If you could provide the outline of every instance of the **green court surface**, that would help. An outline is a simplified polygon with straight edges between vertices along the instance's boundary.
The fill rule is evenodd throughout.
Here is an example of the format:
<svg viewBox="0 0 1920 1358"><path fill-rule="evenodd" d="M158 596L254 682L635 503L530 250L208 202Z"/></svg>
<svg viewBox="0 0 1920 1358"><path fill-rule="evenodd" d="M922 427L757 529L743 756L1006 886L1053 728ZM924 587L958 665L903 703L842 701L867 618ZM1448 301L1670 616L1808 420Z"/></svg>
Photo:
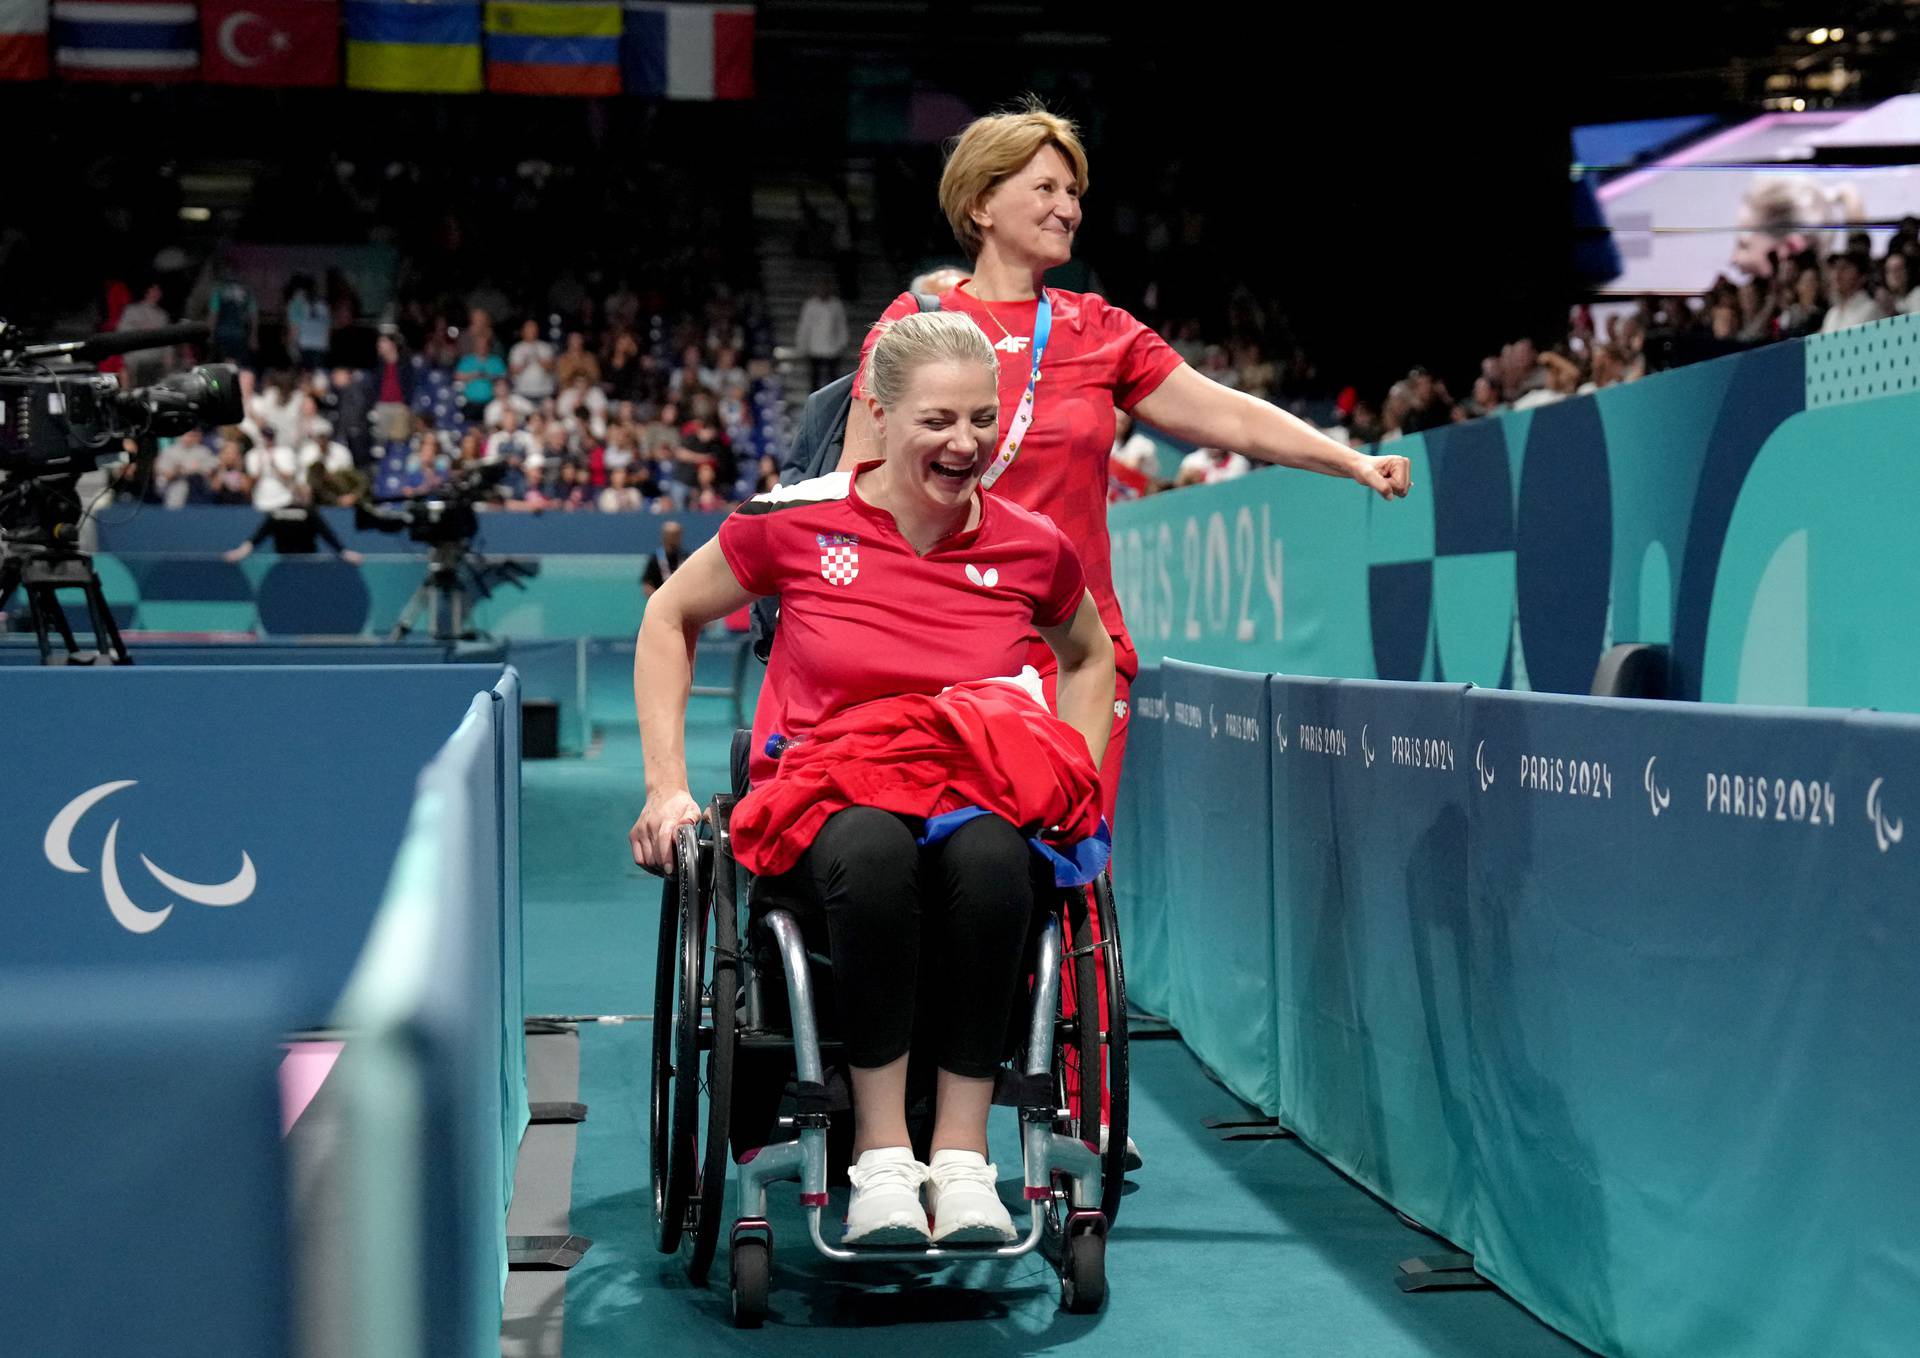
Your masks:
<svg viewBox="0 0 1920 1358"><path fill-rule="evenodd" d="M628 1358L657 1353L734 1352L916 1355L1081 1352L1279 1354L1318 1358L1529 1358L1586 1353L1495 1291L1404 1293L1395 1284L1397 1260L1444 1249L1292 1140L1226 1141L1201 1120L1250 1114L1175 1040L1134 1045L1133 1130L1146 1159L1109 1241L1107 1306L1085 1318L1061 1312L1053 1270L1039 1257L928 1270L882 1265L843 1270L812 1253L791 1190L775 1187L772 1315L762 1332L736 1332L729 1322L724 1245L709 1288L692 1289L675 1259L654 1252L647 1141L649 1023L581 1026L581 1095L592 1111L579 1130L570 1227L596 1243L566 1279L564 1339L567 1358ZM624 836L643 799L639 744L623 688L597 683L594 715L607 738L589 758L529 763L524 804L527 1005L529 1013L648 1013L660 885L630 865ZM719 702L695 700L689 737L693 793L704 798L723 784L728 732ZM1020 1174L1011 1115L997 1109L995 1157L1010 1196Z"/></svg>

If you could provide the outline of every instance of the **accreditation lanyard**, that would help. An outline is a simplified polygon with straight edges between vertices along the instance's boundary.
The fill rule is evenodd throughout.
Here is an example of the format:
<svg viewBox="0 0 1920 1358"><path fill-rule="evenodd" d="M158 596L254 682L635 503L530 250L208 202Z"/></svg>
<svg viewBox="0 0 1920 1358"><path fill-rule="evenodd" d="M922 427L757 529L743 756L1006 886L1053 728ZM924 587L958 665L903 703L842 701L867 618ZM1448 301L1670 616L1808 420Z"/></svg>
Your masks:
<svg viewBox="0 0 1920 1358"><path fill-rule="evenodd" d="M1017 457L1021 444L1033 421L1037 384L1040 379L1042 356L1050 334L1051 312L1050 300L1043 287L1038 298L1032 342L1032 364L1029 380L1017 411L993 460L981 476L980 483L983 488L991 487Z"/></svg>

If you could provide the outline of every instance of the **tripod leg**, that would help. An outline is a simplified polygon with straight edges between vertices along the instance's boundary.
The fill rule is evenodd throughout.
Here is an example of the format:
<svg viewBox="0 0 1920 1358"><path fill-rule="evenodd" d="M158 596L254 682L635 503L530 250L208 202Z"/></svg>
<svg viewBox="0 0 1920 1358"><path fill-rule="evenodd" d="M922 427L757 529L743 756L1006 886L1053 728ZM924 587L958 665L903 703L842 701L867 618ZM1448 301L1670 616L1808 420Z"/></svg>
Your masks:
<svg viewBox="0 0 1920 1358"><path fill-rule="evenodd" d="M90 577L85 587L86 598L93 625L98 652L110 657L114 665L127 665L133 663L119 631L97 576Z"/></svg>
<svg viewBox="0 0 1920 1358"><path fill-rule="evenodd" d="M401 613L389 638L395 641L403 640L409 633L415 619L424 605L430 602L431 595L430 586L424 583L415 592Z"/></svg>
<svg viewBox="0 0 1920 1358"><path fill-rule="evenodd" d="M57 630L61 637L70 663L77 659L80 650L55 587L43 582L33 582L26 586L43 665L53 664L53 651L50 634Z"/></svg>

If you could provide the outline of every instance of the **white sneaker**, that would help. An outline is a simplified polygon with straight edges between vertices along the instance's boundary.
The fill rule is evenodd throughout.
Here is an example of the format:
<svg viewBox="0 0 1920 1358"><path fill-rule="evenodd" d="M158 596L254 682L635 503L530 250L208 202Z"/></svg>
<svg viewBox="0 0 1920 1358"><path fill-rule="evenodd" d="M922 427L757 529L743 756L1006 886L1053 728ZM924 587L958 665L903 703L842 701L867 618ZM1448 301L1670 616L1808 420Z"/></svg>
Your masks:
<svg viewBox="0 0 1920 1358"><path fill-rule="evenodd" d="M933 1152L926 1189L928 1213L934 1225L932 1238L935 1244L1009 1243L1016 1239L1016 1232L1007 1209L997 1193L997 1169L977 1152L947 1149Z"/></svg>
<svg viewBox="0 0 1920 1358"><path fill-rule="evenodd" d="M1143 1158L1130 1134L1126 1142L1126 1148L1122 1171L1129 1173L1142 1169L1144 1164ZM1110 1144L1109 1128L1102 1126L1099 1141L1100 1153L1104 1156Z"/></svg>
<svg viewBox="0 0 1920 1358"><path fill-rule="evenodd" d="M929 1220L920 1200L920 1187L928 1181L929 1167L915 1160L910 1147L889 1147L866 1151L848 1171L853 1190L849 1201L842 1243L872 1245L923 1245L929 1242Z"/></svg>

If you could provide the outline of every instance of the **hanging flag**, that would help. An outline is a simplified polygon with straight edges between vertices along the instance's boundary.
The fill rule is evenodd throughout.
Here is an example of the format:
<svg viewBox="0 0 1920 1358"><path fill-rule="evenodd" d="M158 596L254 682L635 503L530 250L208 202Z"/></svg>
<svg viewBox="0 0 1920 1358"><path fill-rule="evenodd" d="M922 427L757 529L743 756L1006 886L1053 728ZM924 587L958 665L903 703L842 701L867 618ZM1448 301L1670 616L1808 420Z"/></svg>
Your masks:
<svg viewBox="0 0 1920 1358"><path fill-rule="evenodd" d="M594 3L589 0L488 0L486 7L487 89L496 92L531 94L606 95L620 93L621 10L618 3Z"/></svg>
<svg viewBox="0 0 1920 1358"><path fill-rule="evenodd" d="M396 92L473 93L482 90L481 9L478 0L346 0L347 84L351 88Z"/></svg>
<svg viewBox="0 0 1920 1358"><path fill-rule="evenodd" d="M661 3L657 0L627 0L623 43L623 80L625 92L679 100L747 99L753 97L753 58L754 8L750 5L714 5L695 3Z"/></svg>
<svg viewBox="0 0 1920 1358"><path fill-rule="evenodd" d="M46 78L49 72L48 49L48 0L0 0L0 81L38 80Z"/></svg>
<svg viewBox="0 0 1920 1358"><path fill-rule="evenodd" d="M201 0L202 75L205 82L222 85L331 87L339 83L339 0Z"/></svg>
<svg viewBox="0 0 1920 1358"><path fill-rule="evenodd" d="M72 80L175 82L194 79L199 64L199 31L195 5L174 0L55 0L52 6L54 65L60 77Z"/></svg>

